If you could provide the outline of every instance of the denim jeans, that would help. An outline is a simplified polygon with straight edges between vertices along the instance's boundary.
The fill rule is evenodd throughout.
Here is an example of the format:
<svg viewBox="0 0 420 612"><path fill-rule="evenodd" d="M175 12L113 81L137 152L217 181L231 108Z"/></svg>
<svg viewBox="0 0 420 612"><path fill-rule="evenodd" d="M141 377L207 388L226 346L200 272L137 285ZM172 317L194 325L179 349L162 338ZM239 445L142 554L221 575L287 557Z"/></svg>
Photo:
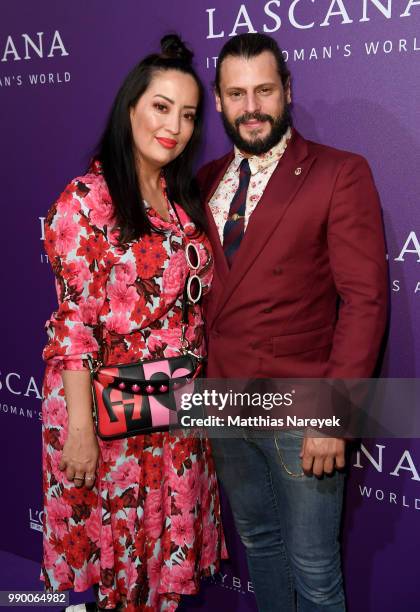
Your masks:
<svg viewBox="0 0 420 612"><path fill-rule="evenodd" d="M296 608L300 612L345 612L345 607L341 568L339 537L344 481L343 473L335 472L333 476L319 478L302 474L300 454L303 436L301 431L274 432L271 437L263 437L255 431L241 430L236 438L211 439L218 474L230 502L236 527L246 551L248 565L255 592L259 612L294 612Z"/></svg>

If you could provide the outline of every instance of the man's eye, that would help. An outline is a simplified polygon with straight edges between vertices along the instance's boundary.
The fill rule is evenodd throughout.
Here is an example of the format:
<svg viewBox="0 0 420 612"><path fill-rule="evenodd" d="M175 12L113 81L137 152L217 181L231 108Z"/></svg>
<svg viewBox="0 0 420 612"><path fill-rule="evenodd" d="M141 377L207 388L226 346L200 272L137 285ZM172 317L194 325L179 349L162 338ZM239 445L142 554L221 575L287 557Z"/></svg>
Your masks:
<svg viewBox="0 0 420 612"><path fill-rule="evenodd" d="M260 92L264 94L268 94L272 91L271 88L267 87L263 88L262 89L261 87Z"/></svg>
<svg viewBox="0 0 420 612"><path fill-rule="evenodd" d="M241 96L241 92L234 91L230 93L230 96L233 98L239 98Z"/></svg>

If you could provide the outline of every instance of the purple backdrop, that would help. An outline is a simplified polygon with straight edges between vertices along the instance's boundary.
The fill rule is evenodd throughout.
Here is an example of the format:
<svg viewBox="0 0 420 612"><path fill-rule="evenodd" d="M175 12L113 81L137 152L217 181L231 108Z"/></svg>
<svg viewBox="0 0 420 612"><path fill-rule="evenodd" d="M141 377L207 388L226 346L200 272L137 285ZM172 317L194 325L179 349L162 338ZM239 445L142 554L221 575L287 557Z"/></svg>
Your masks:
<svg viewBox="0 0 420 612"><path fill-rule="evenodd" d="M40 557L41 466L39 445L42 366L40 355L45 339L42 325L55 305L52 277L42 246L42 218L67 182L84 169L101 131L112 100L124 75L141 56L157 48L161 35L178 30L195 50L197 65L209 92L203 161L221 155L229 147L212 103L210 83L214 77L214 58L229 36L248 31L265 31L273 34L285 50L293 76L295 124L306 137L363 154L371 164L382 200L390 265L392 308L388 347L384 356L383 375L395 377L419 377L420 346L418 341L420 285L419 175L420 117L415 92L420 91L419 54L420 1L416 0L292 0L209 2L194 0L150 2L119 0L61 3L45 0L42 4L19 0L2 2L0 33L0 132L4 149L0 173L4 217L1 315L3 346L0 367L1 458L2 462L1 548L29 558ZM344 559L350 612L418 611L420 594L417 578L420 506L420 449L417 441L366 440L361 452L353 456L348 485L344 529ZM226 511L226 523L233 560L211 586L187 607L203 609L256 610L241 549Z"/></svg>

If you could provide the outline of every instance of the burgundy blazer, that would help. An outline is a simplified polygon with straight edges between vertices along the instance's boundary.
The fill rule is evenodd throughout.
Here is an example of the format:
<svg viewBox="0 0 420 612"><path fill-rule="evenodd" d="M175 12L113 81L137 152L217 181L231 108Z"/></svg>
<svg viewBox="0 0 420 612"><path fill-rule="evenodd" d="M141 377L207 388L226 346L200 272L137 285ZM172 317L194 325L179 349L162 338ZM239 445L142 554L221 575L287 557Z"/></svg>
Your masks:
<svg viewBox="0 0 420 612"><path fill-rule="evenodd" d="M369 166L363 157L304 140L294 129L292 138L250 220L232 268L228 268L219 237L208 203L233 158L233 152L204 166L197 175L208 218L208 232L214 250L215 270L213 285L204 305L208 338L208 377L299 377L364 378L372 375L387 320L388 279L380 204Z"/></svg>

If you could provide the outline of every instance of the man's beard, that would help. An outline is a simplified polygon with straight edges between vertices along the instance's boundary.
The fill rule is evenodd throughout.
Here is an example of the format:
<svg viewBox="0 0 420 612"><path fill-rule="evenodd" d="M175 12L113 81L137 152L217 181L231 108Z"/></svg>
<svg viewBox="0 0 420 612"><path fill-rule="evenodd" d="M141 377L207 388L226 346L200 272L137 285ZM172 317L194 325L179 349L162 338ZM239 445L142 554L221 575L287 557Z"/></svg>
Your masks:
<svg viewBox="0 0 420 612"><path fill-rule="evenodd" d="M247 154L254 155L260 155L268 151L279 142L286 132L288 128L292 126L292 121L290 105L285 105L283 112L279 117L275 118L270 115L257 112L251 113L245 113L239 117L232 124L228 119L223 108L221 114L224 127L226 133L236 147L241 151ZM271 126L270 134L263 138L257 138L249 140L242 138L239 131L241 124L253 119L270 122Z"/></svg>

